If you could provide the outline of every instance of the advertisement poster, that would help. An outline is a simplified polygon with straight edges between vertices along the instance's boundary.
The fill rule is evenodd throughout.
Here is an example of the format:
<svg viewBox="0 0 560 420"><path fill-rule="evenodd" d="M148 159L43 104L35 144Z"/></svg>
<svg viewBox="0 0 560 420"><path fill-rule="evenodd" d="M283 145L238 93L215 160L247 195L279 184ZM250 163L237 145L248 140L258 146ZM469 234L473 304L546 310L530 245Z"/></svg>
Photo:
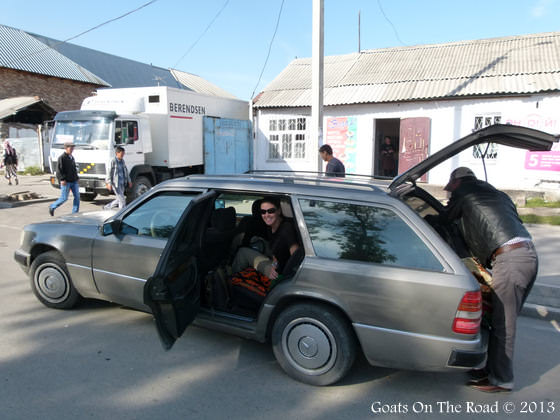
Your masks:
<svg viewBox="0 0 560 420"><path fill-rule="evenodd" d="M523 116L506 118L505 124L513 124L536 129L553 134L560 132L560 120L558 117L539 113L530 113ZM525 169L532 170L560 172L560 148L558 144L555 144L550 152L533 152L527 151L525 158Z"/></svg>
<svg viewBox="0 0 560 420"><path fill-rule="evenodd" d="M357 121L356 117L339 117L335 118L327 118L327 126L325 142L332 147L334 157L338 158L345 166L346 173L357 173L356 157L357 151Z"/></svg>

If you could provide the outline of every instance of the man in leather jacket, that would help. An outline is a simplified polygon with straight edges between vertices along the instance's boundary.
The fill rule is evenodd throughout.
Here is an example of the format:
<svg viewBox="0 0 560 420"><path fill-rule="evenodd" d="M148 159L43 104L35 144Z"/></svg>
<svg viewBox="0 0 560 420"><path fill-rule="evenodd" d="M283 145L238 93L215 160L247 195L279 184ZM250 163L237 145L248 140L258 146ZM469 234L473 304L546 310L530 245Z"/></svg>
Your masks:
<svg viewBox="0 0 560 420"><path fill-rule="evenodd" d="M451 193L444 217L451 221L456 220L467 245L472 253L484 265L492 269L493 278L491 327L486 368L467 384L477 389L487 392L508 392L513 388L513 353L517 318L536 278L538 266L538 259L530 235L519 218L514 204L508 195L496 189L488 183L478 179L469 168L461 167L454 170L445 189Z"/></svg>
<svg viewBox="0 0 560 420"><path fill-rule="evenodd" d="M56 175L60 184L61 194L59 198L49 206L49 215L54 216L54 210L68 200L69 192L71 190L74 197L73 204L72 213L77 213L79 210L80 199L79 186L79 176L77 170L75 161L72 155L75 145L71 142L65 142L64 147L65 151L60 156L57 162Z"/></svg>

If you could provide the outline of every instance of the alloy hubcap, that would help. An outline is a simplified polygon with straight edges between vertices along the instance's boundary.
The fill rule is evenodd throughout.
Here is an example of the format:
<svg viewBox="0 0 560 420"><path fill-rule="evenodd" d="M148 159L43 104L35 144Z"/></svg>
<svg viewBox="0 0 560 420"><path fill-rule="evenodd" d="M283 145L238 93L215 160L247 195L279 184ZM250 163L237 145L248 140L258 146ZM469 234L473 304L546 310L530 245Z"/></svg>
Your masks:
<svg viewBox="0 0 560 420"><path fill-rule="evenodd" d="M37 272L35 278L35 282L38 291L43 298L53 303L56 303L64 300L68 296L69 290L67 276L56 266L52 264L44 264Z"/></svg>
<svg viewBox="0 0 560 420"><path fill-rule="evenodd" d="M318 320L311 318L299 318L290 322L286 327L282 335L282 345L288 360L293 367L302 372L308 375L320 375L330 370L336 361L337 353L336 342L332 334L326 326Z"/></svg>

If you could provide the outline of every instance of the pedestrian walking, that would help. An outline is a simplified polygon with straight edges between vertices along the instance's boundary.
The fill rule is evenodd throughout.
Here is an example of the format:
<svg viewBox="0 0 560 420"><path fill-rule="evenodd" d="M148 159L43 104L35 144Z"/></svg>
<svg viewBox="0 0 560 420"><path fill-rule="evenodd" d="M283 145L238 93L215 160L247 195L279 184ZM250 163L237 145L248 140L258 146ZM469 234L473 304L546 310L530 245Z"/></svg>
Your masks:
<svg viewBox="0 0 560 420"><path fill-rule="evenodd" d="M3 156L3 164L5 168L5 177L8 181L11 186L13 177L16 186L19 183L17 175L18 156L15 147L14 149L7 139L3 143L3 147L4 151Z"/></svg>
<svg viewBox="0 0 560 420"><path fill-rule="evenodd" d="M108 209L118 206L119 209L125 207L126 203L125 192L127 187L131 189L132 185L131 181L124 159L125 149L121 146L117 146L115 149L115 157L112 159L110 169L108 172L106 180L106 186L109 191L113 191L117 198L103 208Z"/></svg>
<svg viewBox="0 0 560 420"><path fill-rule="evenodd" d="M75 145L71 142L66 142L64 145L64 151L58 159L57 163L56 176L60 184L61 194L59 198L54 203L49 206L49 214L54 217L54 210L68 200L69 191L72 191L73 197L73 204L72 213L77 213L79 210L80 199L79 186L79 177L75 161L72 155Z"/></svg>
<svg viewBox="0 0 560 420"><path fill-rule="evenodd" d="M323 161L327 162L326 171L325 171L328 176L343 177L345 176L345 167L343 163L338 159L333 156L333 152L331 146L327 144L324 145L319 148L319 153Z"/></svg>
<svg viewBox="0 0 560 420"><path fill-rule="evenodd" d="M478 179L469 168L459 167L451 173L449 182L444 189L452 193L444 215L449 220L457 220L459 228L472 254L485 266L492 269L492 303L491 326L486 369L476 372L476 377L467 383L471 386L483 392L510 392L514 386L513 357L517 318L536 278L538 266L538 258L530 235L519 218L516 208L509 196L486 182Z"/></svg>

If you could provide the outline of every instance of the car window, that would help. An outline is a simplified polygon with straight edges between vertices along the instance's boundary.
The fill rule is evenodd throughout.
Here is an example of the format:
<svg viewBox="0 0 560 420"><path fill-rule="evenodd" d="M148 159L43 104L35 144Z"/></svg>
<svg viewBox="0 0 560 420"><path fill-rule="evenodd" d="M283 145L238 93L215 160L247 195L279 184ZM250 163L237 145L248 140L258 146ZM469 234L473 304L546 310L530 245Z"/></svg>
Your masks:
<svg viewBox="0 0 560 420"><path fill-rule="evenodd" d="M368 262L396 266L443 271L442 265L416 233L394 212L388 209L372 206L314 200L300 199L299 201L314 249L317 256L328 258Z"/></svg>
<svg viewBox="0 0 560 420"><path fill-rule="evenodd" d="M176 225L181 215L184 211L189 203L197 194L178 192L164 192L155 196L134 210L123 219L122 233L149 236L162 239L168 238Z"/></svg>
<svg viewBox="0 0 560 420"><path fill-rule="evenodd" d="M252 206L255 201L264 198L261 196L259 196L244 194L223 193L215 200L215 208L226 208L231 207L235 208L237 216L246 216L252 214Z"/></svg>

